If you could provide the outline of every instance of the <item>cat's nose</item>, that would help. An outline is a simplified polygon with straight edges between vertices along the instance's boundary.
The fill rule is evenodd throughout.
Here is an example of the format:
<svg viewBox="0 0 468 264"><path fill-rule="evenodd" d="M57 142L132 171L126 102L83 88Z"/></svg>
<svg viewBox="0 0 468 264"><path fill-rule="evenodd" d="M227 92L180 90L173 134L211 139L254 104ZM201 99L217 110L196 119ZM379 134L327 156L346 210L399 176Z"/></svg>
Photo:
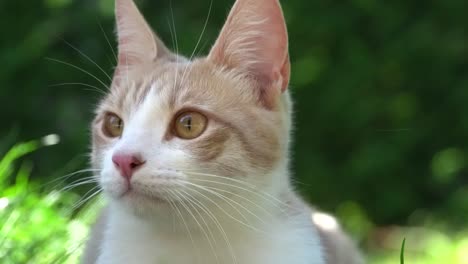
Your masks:
<svg viewBox="0 0 468 264"><path fill-rule="evenodd" d="M130 154L125 154L117 153L113 155L112 160L116 167L120 172L122 176L128 180L130 180L134 172L142 166L145 162L140 155Z"/></svg>

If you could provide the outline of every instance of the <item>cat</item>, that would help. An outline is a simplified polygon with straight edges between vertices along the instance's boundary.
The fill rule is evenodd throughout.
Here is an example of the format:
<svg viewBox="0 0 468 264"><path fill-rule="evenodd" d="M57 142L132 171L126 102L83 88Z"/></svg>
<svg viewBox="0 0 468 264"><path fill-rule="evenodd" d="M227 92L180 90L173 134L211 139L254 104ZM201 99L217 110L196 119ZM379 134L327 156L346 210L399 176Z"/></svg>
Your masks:
<svg viewBox="0 0 468 264"><path fill-rule="evenodd" d="M109 202L93 228L82 260L84 264L118 264L123 263L150 264L214 263L231 264L315 264L364 263L357 249L332 218L317 212L300 199L293 189L288 171L292 104L288 90L290 71L287 31L280 3L276 0L237 0L209 54L203 58L188 59L171 52L151 29L132 0L116 0L116 13L118 44L118 62L110 90L97 109L92 126L92 167L99 172L99 184Z"/></svg>

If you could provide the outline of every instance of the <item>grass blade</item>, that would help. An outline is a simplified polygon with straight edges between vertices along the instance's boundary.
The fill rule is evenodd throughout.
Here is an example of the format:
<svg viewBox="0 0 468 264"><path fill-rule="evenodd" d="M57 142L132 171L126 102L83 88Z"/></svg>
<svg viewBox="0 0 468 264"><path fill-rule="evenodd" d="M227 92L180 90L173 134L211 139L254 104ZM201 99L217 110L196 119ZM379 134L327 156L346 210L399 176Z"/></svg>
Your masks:
<svg viewBox="0 0 468 264"><path fill-rule="evenodd" d="M400 264L404 264L404 256L405 246L406 238L404 238L402 242L400 254Z"/></svg>

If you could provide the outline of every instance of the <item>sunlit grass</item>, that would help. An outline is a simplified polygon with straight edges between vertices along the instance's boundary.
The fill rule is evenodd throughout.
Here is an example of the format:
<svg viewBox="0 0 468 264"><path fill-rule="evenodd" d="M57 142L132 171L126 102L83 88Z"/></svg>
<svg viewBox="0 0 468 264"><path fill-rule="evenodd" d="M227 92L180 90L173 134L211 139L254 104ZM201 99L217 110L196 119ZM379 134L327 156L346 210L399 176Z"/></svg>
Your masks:
<svg viewBox="0 0 468 264"><path fill-rule="evenodd" d="M27 162L19 162L20 158L45 145L51 145L50 137L45 137L50 140L32 141L15 145L0 161L0 224L0 263L13 263L17 264L26 263L42 264L59 263L77 263L82 243L87 234L88 226L92 218L92 214L84 212L73 218L69 210L80 198L74 193L61 193L56 191L46 192L37 184L30 181L31 164Z"/></svg>
<svg viewBox="0 0 468 264"><path fill-rule="evenodd" d="M55 136L49 136L41 140L28 142L15 145L0 161L0 224L0 264L7 263L21 264L26 263L42 264L59 263L71 264L77 263L82 250L82 246L87 234L89 225L93 220L97 208L95 203L90 203L89 207L72 217L70 210L79 200L79 196L71 192L47 191L36 183L30 181L30 174L33 166L26 161L20 162L22 157L44 146L59 142ZM371 245L364 245L367 251L368 263L373 264L438 264L442 263L459 264L468 264L468 229L453 233L439 231L435 229L418 227L400 227L384 228L383 235L378 235L378 239L365 239L371 232L378 233L377 228L371 225L366 216L355 204L350 203L342 206L338 213L349 220L347 225L351 231L362 230L359 235L362 239L371 241Z"/></svg>
<svg viewBox="0 0 468 264"><path fill-rule="evenodd" d="M369 264L393 264L397 263L422 264L437 264L441 263L460 264L464 264L468 263L468 232L464 231L453 233L454 234L444 233L426 228L405 228L395 231L382 241L380 248L373 247L369 252ZM403 243L396 237L401 237L402 233L406 236ZM399 249L399 243L402 243ZM397 259L400 255L400 260Z"/></svg>
<svg viewBox="0 0 468 264"><path fill-rule="evenodd" d="M400 264L404 264L404 256L405 246L406 238L404 239L403 240L400 253Z"/></svg>

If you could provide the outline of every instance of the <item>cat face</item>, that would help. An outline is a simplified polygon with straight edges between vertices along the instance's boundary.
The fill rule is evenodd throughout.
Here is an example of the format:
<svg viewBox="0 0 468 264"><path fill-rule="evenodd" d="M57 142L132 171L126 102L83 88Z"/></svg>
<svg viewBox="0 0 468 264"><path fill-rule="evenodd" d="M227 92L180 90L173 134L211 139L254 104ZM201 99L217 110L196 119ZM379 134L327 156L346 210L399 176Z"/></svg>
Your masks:
<svg viewBox="0 0 468 264"><path fill-rule="evenodd" d="M276 0L237 0L218 39L207 57L188 60L170 52L151 30L131 0L116 0L116 11L119 45L119 61L110 91L98 107L92 128L93 134L92 162L94 167L100 170L100 184L105 193L113 200L138 213L155 210L182 199L218 197L212 192L221 189L231 194L242 193L240 182L265 189L272 188L282 175L276 175L279 167L286 166L286 159L289 123L288 94L284 93L289 79L289 62L287 50L287 35L281 10Z"/></svg>

